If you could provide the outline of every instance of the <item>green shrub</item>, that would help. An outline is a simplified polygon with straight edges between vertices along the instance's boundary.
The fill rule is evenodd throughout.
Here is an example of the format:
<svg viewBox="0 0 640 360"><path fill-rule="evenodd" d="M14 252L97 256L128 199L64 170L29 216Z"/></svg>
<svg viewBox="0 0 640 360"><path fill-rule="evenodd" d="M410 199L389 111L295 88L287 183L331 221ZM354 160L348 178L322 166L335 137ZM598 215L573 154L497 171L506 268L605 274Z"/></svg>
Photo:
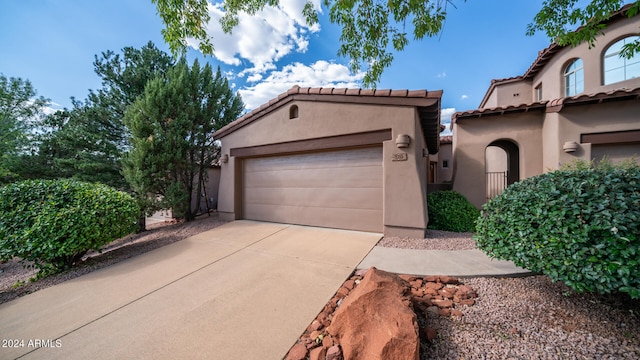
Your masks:
<svg viewBox="0 0 640 360"><path fill-rule="evenodd" d="M462 195L454 191L445 190L432 193L427 196L428 213L429 219L428 228L433 229L460 232L465 232L474 231L475 222L481 212Z"/></svg>
<svg viewBox="0 0 640 360"><path fill-rule="evenodd" d="M5 261L17 256L24 262L32 262L40 271L40 275L62 270L71 266L90 250L100 250L103 245L135 231L139 210L132 196L101 184L92 184L69 180L30 180L7 185L0 188L0 258Z"/></svg>
<svg viewBox="0 0 640 360"><path fill-rule="evenodd" d="M639 165L613 166L606 163L597 167L581 163L574 166L527 179L509 186L503 193L483 206L483 216L478 221L475 238L478 247L491 256L512 261L519 266L545 274L555 281L560 280L578 292L590 292L607 293L619 291L628 293L632 298L640 297L640 171Z"/></svg>

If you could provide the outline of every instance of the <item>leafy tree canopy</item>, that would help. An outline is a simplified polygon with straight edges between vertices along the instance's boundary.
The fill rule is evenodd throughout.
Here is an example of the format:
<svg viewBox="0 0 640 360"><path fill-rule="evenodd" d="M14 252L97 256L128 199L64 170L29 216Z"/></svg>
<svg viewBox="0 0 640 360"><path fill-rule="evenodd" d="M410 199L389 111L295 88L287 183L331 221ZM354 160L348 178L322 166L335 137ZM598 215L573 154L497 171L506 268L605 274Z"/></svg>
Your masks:
<svg viewBox="0 0 640 360"><path fill-rule="evenodd" d="M447 13L447 8L454 5L452 0L323 0L323 5L328 8L330 21L340 26L342 30L338 55L350 58L350 70L355 73L362 69L366 70L362 85L373 87L379 81L384 70L391 65L393 58L392 49L401 52L410 40L406 29L411 29L414 41L436 35L441 32ZM583 42L594 43L596 36L604 32L602 21L607 19L627 1L619 0L592 0L583 8L579 7L578 0L545 0L542 8L528 28L527 34L531 35L538 31L544 31L551 40L563 45L576 45ZM205 54L213 55L213 47L206 31L206 25L210 19L207 0L152 0L165 25L163 36L174 54L185 51L187 37L200 41L200 50ZM238 13L242 12L252 15L267 6L278 6L279 0L224 0L223 5L226 15L220 20L224 32L230 32L239 23ZM308 0L303 10L307 23L311 25L318 23L318 13L313 4ZM623 55L629 57L640 50L640 42L636 42L625 47ZM640 1L635 1L627 11L628 16L636 16L640 8ZM583 26L575 32L577 26Z"/></svg>

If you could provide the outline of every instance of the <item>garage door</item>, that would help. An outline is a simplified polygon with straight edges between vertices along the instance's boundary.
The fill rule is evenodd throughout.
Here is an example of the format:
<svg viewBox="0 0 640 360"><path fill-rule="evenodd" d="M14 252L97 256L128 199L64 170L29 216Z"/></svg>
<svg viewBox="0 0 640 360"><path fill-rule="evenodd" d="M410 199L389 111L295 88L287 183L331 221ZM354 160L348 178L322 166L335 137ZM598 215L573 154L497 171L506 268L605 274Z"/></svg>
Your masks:
<svg viewBox="0 0 640 360"><path fill-rule="evenodd" d="M376 232L383 232L382 147L367 148L247 159L244 160L243 212L246 219Z"/></svg>

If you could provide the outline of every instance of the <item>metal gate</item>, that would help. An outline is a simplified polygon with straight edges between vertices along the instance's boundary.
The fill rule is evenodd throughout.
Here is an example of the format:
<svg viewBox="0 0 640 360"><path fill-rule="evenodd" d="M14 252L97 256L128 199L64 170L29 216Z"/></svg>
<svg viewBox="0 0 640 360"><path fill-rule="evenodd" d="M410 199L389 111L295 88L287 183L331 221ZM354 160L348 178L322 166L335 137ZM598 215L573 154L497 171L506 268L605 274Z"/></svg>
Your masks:
<svg viewBox="0 0 640 360"><path fill-rule="evenodd" d="M508 171L502 172L486 172L486 179L487 189L486 187L487 200L489 200L503 192L507 185Z"/></svg>

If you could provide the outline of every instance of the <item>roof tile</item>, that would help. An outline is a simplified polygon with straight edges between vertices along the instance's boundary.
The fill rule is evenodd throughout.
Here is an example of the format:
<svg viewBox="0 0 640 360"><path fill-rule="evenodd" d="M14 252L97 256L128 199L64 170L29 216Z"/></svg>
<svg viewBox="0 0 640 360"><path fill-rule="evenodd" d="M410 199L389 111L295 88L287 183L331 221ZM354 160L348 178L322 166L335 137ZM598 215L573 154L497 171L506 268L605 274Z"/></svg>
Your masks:
<svg viewBox="0 0 640 360"><path fill-rule="evenodd" d="M409 90L406 96L407 97L426 97L427 95L427 90L411 90L410 92Z"/></svg>
<svg viewBox="0 0 640 360"><path fill-rule="evenodd" d="M374 96L390 96L391 92L391 90L389 89L377 89L375 90L374 91Z"/></svg>

